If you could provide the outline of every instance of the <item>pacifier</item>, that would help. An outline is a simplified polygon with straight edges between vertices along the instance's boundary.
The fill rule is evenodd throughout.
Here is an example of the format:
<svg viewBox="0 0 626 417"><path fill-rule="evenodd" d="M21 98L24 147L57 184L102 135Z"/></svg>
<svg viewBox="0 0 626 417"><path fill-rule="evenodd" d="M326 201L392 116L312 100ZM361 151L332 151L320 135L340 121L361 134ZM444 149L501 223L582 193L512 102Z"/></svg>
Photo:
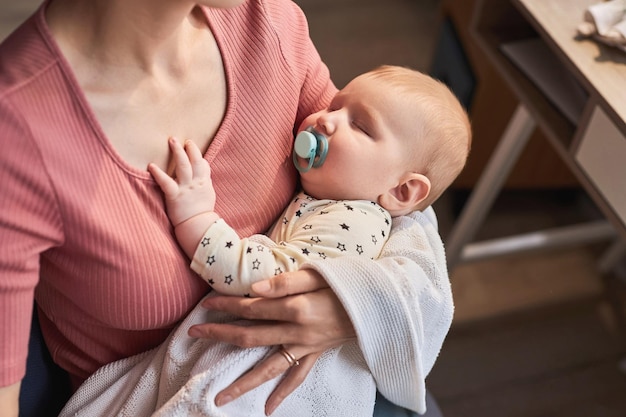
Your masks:
<svg viewBox="0 0 626 417"><path fill-rule="evenodd" d="M302 131L296 136L292 155L294 164L300 173L304 173L308 171L312 168L316 168L322 165L326 158L329 146L327 138L322 134L316 131L311 127L309 127ZM298 157L308 160L308 164L306 167L302 167L298 161Z"/></svg>

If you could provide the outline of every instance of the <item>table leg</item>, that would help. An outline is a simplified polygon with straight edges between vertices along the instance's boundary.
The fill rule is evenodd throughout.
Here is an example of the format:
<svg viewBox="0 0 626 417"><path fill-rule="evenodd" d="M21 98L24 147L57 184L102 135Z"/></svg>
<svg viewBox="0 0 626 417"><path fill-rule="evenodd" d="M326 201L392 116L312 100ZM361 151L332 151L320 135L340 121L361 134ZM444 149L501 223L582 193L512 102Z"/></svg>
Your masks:
<svg viewBox="0 0 626 417"><path fill-rule="evenodd" d="M519 157L536 125L535 121L523 105L519 104L512 117L506 129L461 213L454 225L450 235L446 242L446 253L449 270L451 270L460 262L463 247L473 239L509 174Z"/></svg>

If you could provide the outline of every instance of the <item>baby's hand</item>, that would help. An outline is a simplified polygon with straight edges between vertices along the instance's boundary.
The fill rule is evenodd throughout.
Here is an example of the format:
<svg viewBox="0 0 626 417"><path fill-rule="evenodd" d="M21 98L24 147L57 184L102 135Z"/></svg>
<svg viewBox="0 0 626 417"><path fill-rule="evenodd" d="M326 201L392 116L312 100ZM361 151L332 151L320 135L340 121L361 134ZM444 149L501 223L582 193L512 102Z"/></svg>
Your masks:
<svg viewBox="0 0 626 417"><path fill-rule="evenodd" d="M189 140L185 142L184 147L174 138L170 138L169 143L175 168L175 178L171 177L160 168L153 163L149 164L148 169L165 195L165 200L169 218L173 225L176 226L187 220L202 213L214 211L216 195L210 176L211 172L209 163L203 157L195 143Z"/></svg>

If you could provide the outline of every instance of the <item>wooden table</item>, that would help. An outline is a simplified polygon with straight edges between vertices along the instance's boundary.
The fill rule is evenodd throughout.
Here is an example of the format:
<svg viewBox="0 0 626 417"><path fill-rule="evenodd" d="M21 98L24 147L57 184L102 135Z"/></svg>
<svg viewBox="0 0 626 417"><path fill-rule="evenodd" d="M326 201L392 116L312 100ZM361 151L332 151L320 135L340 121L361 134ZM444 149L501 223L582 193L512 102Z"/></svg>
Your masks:
<svg viewBox="0 0 626 417"><path fill-rule="evenodd" d="M452 268L459 263L528 250L583 243L601 239L615 238L615 243L600 262L607 269L626 253L626 81L626 53L588 39L577 39L576 30L587 7L598 2L593 0L484 0L478 5L472 28L477 40L519 98L520 103L453 229L447 243L448 265ZM535 127L542 129L548 140L605 216L606 220L481 242L471 242Z"/></svg>

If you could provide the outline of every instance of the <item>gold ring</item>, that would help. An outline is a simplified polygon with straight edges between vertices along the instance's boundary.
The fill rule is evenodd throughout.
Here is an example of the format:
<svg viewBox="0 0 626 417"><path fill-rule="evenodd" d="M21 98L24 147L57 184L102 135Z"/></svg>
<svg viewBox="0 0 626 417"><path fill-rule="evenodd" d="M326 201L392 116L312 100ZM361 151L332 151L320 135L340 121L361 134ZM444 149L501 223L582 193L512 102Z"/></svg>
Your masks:
<svg viewBox="0 0 626 417"><path fill-rule="evenodd" d="M289 367L298 366L299 364L299 360L292 354L283 347L285 346L280 345L278 352L286 359L289 364Z"/></svg>

